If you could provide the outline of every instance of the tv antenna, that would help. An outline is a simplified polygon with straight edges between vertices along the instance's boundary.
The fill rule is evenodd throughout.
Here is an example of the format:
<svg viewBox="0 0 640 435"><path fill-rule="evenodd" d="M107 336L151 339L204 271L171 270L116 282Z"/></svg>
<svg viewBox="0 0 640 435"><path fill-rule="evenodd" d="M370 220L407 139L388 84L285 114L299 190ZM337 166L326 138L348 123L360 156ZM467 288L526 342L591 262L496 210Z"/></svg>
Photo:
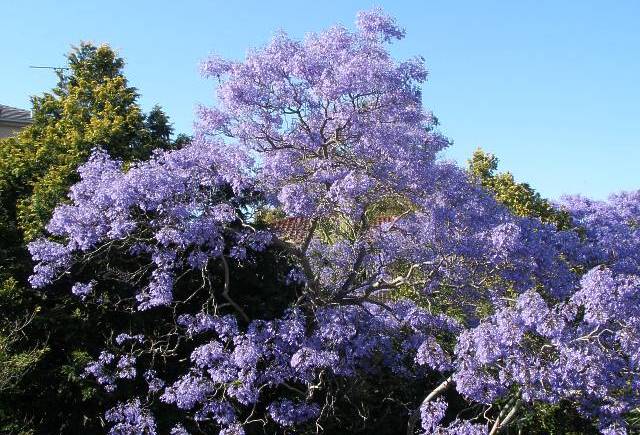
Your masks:
<svg viewBox="0 0 640 435"><path fill-rule="evenodd" d="M36 69L51 69L59 73L63 72L65 70L69 70L69 68L68 67L64 67L44 66L36 66L30 65L29 68Z"/></svg>

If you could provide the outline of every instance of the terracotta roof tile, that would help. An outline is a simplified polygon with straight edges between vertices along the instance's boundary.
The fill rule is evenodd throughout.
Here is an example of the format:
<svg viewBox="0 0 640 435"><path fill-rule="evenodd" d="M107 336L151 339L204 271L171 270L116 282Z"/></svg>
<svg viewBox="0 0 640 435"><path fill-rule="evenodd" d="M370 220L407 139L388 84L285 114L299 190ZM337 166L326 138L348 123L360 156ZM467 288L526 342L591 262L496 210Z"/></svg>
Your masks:
<svg viewBox="0 0 640 435"><path fill-rule="evenodd" d="M301 244L310 229L311 223L309 219L301 217L288 217L280 220L272 224L272 228L281 239Z"/></svg>
<svg viewBox="0 0 640 435"><path fill-rule="evenodd" d="M287 217L289 218L284 218L272 224L271 227L281 239L295 243L302 243L310 228L311 224L310 219L302 217ZM383 224L392 222L397 217L393 216L378 217L371 223L374 228Z"/></svg>

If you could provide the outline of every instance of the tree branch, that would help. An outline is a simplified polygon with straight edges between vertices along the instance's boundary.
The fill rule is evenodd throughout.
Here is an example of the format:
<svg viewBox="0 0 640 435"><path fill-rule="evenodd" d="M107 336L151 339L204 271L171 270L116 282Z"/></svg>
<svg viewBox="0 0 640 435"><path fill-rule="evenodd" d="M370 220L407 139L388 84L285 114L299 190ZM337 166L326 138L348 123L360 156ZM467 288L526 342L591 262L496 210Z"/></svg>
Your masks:
<svg viewBox="0 0 640 435"><path fill-rule="evenodd" d="M407 435L414 435L416 425L420 417L420 409L425 405L434 399L442 393L447 389L453 384L453 376L450 376L446 379L433 390L427 396L421 403L419 407L411 413L407 426Z"/></svg>
<svg viewBox="0 0 640 435"><path fill-rule="evenodd" d="M251 322L249 318L241 307L231 298L229 294L230 286L230 274L228 262L224 256L221 256L221 258L224 270L224 287L222 295L228 302L240 315L247 323Z"/></svg>
<svg viewBox="0 0 640 435"><path fill-rule="evenodd" d="M521 403L520 399L512 398L505 407L500 413L490 431L488 435L496 435L509 425L515 416L519 408ZM504 420L500 420L503 418L504 416Z"/></svg>

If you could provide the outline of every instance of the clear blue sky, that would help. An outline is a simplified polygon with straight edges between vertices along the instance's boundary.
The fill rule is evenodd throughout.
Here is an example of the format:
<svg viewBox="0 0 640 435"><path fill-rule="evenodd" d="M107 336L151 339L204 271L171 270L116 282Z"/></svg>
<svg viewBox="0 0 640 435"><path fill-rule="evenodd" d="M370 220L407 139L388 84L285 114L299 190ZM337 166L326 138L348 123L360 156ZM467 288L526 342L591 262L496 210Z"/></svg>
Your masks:
<svg viewBox="0 0 640 435"><path fill-rule="evenodd" d="M407 38L393 45L396 56L424 55L431 77L424 89L424 103L440 118L442 131L455 142L447 155L463 163L478 145L500 157L501 168L511 170L518 180L526 181L547 196L555 199L565 193L581 193L601 199L613 191L640 189L640 0L598 1L583 0L541 1L433 1L174 1L2 1L1 23L3 43L0 52L0 103L29 109L29 96L51 88L56 83L52 71L28 69L29 65L64 65L63 53L82 40L113 45L127 61L126 74L133 85L139 89L145 110L157 103L163 106L179 132L191 132L195 103L213 103L213 83L198 77L197 65L209 52L240 59L249 47L264 44L277 29L284 29L296 38L338 22L352 27L356 11L378 5L396 17L407 30Z"/></svg>

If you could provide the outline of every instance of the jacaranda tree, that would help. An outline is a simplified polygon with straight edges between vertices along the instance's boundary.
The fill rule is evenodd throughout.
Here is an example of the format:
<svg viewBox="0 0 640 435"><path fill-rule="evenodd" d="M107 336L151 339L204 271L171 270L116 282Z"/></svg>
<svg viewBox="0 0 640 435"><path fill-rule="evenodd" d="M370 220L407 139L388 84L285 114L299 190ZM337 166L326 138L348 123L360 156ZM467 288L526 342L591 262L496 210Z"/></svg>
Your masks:
<svg viewBox="0 0 640 435"><path fill-rule="evenodd" d="M388 53L386 44L405 35L393 19L376 10L359 14L355 33L339 26L297 42L283 33L239 62L212 58L203 64L204 74L218 79L218 107L201 109L194 142L180 150L157 152L151 160L127 168L98 149L80 171L81 181L71 188L69 204L58 206L47 228L51 236L29 245L37 265L30 282L36 287L65 287L88 305L122 313L121 330L101 332L109 344L87 368L87 373L113 397L114 406L104 415L112 433L288 433L292 432L494 434L519 425L524 410L540 404L562 403L593 422L604 433L625 433L625 415L640 404L640 193L620 194L603 203L572 197L563 206L571 217L572 227L564 231L535 217L518 216L498 201L464 170L435 158L450 142L436 131L434 117L422 107L420 85L428 76L420 58L397 63Z"/></svg>

